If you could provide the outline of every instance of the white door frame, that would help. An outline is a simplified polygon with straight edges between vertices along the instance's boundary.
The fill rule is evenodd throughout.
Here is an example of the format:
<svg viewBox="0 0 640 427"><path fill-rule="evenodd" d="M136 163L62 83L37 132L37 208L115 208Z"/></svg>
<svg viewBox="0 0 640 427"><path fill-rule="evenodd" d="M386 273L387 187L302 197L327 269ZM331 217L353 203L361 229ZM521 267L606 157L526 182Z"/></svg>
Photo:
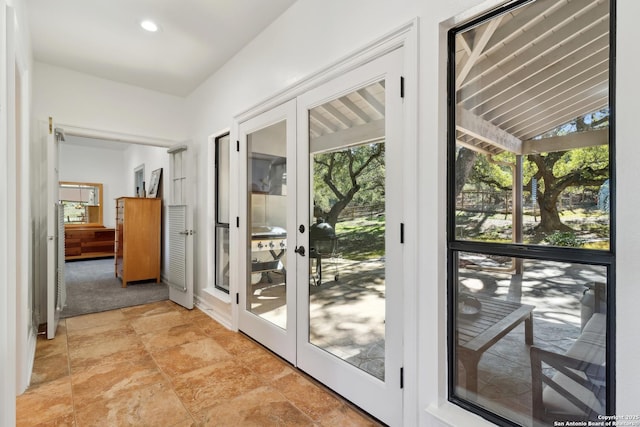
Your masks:
<svg viewBox="0 0 640 427"><path fill-rule="evenodd" d="M389 32L358 50L350 53L337 61L276 93L271 97L241 112L234 117L231 133L231 141L238 141L238 124L243 122L286 101L296 98L319 85L400 47L405 49L404 64L405 87L403 132L405 149L403 163L405 205L404 209L405 237L405 256L403 260L404 278L406 284L403 299L404 349L404 385L403 424L408 425L417 425L419 412L424 408L418 408L418 380L421 370L417 359L418 347L423 345L417 342L418 332L418 295L417 276L418 256L417 252L418 220L418 193L416 176L418 178L418 87L418 20L414 19ZM239 237L239 230L232 226L230 230L230 255L237 257L244 244ZM231 296L236 294L240 276L240 265L233 265L231 269ZM230 216L233 220L239 213L239 202L234 196L239 190L231 184L231 209ZM235 298L231 298L231 327L236 330L238 326L238 307L235 302ZM237 170L237 156L232 156L231 169ZM427 254L434 257L438 254ZM445 51L442 58L446 58Z"/></svg>
<svg viewBox="0 0 640 427"><path fill-rule="evenodd" d="M295 198L296 184L295 180L287 179L286 226L287 235L286 276L286 328L283 329L260 317L244 309L247 303L246 280L250 276L247 244L250 240L248 218L248 156L246 140L248 135L277 123L285 121L286 125L285 136L286 140L287 176L295 176L296 124L296 100L291 100L239 124L238 129L239 152L236 152L239 162L237 172L239 188L237 192L239 199L238 234L239 240L237 285L233 295L237 295L238 317L238 328L252 336L259 336L262 343L285 359L294 364L296 359L296 314L295 310L296 296L296 258L292 249L296 244L297 233L296 228L296 206L291 198Z"/></svg>
<svg viewBox="0 0 640 427"><path fill-rule="evenodd" d="M359 406L390 425L402 425L402 387L401 370L403 366L403 332L402 300L405 284L403 270L404 246L401 242L400 230L404 223L403 180L402 168L404 147L402 135L403 108L401 94L401 86L403 49L397 49L352 71L334 79L298 97L298 174L299 190L297 194L298 219L308 230L310 226L311 191L309 187L311 180L309 142L309 111L315 107L381 80L385 80L385 130L384 134L386 175L385 218L386 225L385 240L385 279L386 285L385 308L385 373L383 381L352 365L333 354L309 342L310 321L309 258L301 259L298 265L298 313L297 366ZM299 244L309 248L309 232L299 236Z"/></svg>

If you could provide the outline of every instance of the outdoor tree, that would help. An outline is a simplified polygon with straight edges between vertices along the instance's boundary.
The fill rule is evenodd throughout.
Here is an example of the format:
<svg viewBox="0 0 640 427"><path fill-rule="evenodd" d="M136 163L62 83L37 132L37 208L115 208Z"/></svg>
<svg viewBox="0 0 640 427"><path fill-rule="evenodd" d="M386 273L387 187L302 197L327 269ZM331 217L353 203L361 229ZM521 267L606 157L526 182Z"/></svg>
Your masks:
<svg viewBox="0 0 640 427"><path fill-rule="evenodd" d="M531 154L527 156L527 161L533 164L529 169L538 182L537 200L541 215L541 220L537 227L539 231L545 232L562 231L572 231L571 227L561 222L558 209L560 197L563 191L571 187L596 187L602 185L609 177L609 149L608 145L595 146L548 153ZM560 136L580 132L584 132L607 127L609 122L608 108L581 117L542 136ZM525 177L525 189L531 191L531 177Z"/></svg>
<svg viewBox="0 0 640 427"><path fill-rule="evenodd" d="M573 231L570 227L561 221L559 211L559 201L563 192L570 188L589 187L599 187L609 178L609 145L601 145L554 152L525 155L523 167L524 190L532 192L532 177L537 181L537 200L540 210L540 222L537 226L537 230L547 233L557 231ZM504 153L493 157L493 163L484 155L473 155L465 153L460 149L457 157L456 190L458 192L459 180L464 184L482 185L497 190L511 190L510 171L494 162L514 163L514 154ZM589 131L608 127L608 110L602 110L578 118L543 135L541 137L563 136L572 133ZM469 167L470 162L474 163Z"/></svg>
<svg viewBox="0 0 640 427"><path fill-rule="evenodd" d="M384 168L385 143L384 142L351 147L332 152L317 154L313 155L314 175L314 201L317 216L321 217L334 228L341 213L352 201L361 204L369 204L384 201L385 166Z"/></svg>

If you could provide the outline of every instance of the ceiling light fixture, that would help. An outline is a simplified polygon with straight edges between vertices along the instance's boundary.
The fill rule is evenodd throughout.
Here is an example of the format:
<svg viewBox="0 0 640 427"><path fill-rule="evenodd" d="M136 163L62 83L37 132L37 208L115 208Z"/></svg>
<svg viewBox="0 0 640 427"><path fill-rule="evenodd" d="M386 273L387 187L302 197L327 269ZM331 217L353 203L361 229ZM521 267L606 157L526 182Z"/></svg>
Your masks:
<svg viewBox="0 0 640 427"><path fill-rule="evenodd" d="M141 27L145 30L150 32L154 32L158 31L158 27L157 24L150 20L143 20L140 24Z"/></svg>

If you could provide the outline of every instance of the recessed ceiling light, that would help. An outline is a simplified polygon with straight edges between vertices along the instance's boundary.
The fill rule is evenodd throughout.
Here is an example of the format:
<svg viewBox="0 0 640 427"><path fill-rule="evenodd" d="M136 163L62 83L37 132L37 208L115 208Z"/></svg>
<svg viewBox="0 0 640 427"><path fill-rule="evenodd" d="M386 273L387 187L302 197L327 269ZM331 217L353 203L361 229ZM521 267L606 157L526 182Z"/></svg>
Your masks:
<svg viewBox="0 0 640 427"><path fill-rule="evenodd" d="M150 20L143 20L140 24L141 27L145 30L150 32L154 32L158 31L158 27L157 24Z"/></svg>

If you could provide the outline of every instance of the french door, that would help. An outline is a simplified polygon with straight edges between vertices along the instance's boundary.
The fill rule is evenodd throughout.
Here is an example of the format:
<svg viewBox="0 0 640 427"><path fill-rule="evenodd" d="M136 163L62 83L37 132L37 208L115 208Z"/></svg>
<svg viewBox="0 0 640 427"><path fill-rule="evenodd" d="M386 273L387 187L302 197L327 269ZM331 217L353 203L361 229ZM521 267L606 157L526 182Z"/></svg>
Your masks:
<svg viewBox="0 0 640 427"><path fill-rule="evenodd" d="M241 270L238 298L239 310L239 329L251 336L292 364L296 364L296 258L291 255L295 246L296 232L295 180L288 177L296 177L295 111L295 99L240 124L238 133L242 160L240 164L240 191L246 197L240 197L240 211L246 220L240 223L240 242L244 242L239 255Z"/></svg>
<svg viewBox="0 0 640 427"><path fill-rule="evenodd" d="M289 102L241 124L239 128L240 146L246 148L246 154L241 154L241 189L247 193L239 212L246 212L246 224L241 225L243 275L239 298L239 328L281 356L376 417L391 425L400 425L402 420L402 293L403 289L401 232L403 218L401 73L403 60L402 49L398 49L313 89Z"/></svg>

